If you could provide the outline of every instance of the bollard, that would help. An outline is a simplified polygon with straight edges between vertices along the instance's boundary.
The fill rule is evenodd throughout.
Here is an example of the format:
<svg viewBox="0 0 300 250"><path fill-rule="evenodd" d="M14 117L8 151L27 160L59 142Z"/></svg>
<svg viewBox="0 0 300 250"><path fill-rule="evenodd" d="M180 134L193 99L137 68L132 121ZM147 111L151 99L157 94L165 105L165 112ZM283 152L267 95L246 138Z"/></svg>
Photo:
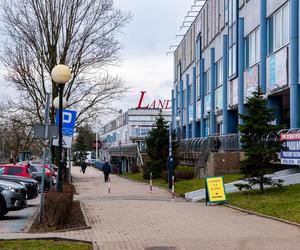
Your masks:
<svg viewBox="0 0 300 250"><path fill-rule="evenodd" d="M174 176L172 176L172 202L174 202L175 194L175 188L174 184L175 180L174 182Z"/></svg>
<svg viewBox="0 0 300 250"><path fill-rule="evenodd" d="M152 194L152 172L150 172L150 191Z"/></svg>
<svg viewBox="0 0 300 250"><path fill-rule="evenodd" d="M108 177L108 193L111 193L111 188L110 177Z"/></svg>

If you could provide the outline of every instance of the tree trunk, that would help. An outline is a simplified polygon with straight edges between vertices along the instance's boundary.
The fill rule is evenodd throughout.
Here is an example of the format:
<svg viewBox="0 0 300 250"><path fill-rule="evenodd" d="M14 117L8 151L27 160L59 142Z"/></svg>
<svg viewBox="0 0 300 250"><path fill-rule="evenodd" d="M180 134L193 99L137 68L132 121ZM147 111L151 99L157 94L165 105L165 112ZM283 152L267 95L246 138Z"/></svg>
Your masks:
<svg viewBox="0 0 300 250"><path fill-rule="evenodd" d="M259 184L260 186L260 193L263 193L264 191L264 185L263 178L260 178Z"/></svg>

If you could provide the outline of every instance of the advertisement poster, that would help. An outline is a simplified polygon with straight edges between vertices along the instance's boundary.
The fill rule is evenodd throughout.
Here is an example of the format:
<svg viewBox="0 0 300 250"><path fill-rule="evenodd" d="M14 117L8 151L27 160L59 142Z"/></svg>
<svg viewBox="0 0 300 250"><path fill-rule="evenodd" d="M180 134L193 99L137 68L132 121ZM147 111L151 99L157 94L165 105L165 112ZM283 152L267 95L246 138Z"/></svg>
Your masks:
<svg viewBox="0 0 300 250"><path fill-rule="evenodd" d="M244 72L244 103L247 103L247 98L251 96L252 96L252 94L256 89L259 83L259 66L257 63L256 65L248 69Z"/></svg>
<svg viewBox="0 0 300 250"><path fill-rule="evenodd" d="M219 176L215 177L208 177L205 179L207 199L207 202L222 202L226 201L226 197L224 185L222 176Z"/></svg>
<svg viewBox="0 0 300 250"><path fill-rule="evenodd" d="M238 104L238 78L235 79L230 81L229 80L228 89L228 102L229 106L234 106Z"/></svg>
<svg viewBox="0 0 300 250"><path fill-rule="evenodd" d="M283 146L287 148L286 149L281 151L280 157L281 159L281 164L288 165L300 165L300 133L287 133L285 134L281 134L280 136L280 140L283 141Z"/></svg>
<svg viewBox="0 0 300 250"><path fill-rule="evenodd" d="M189 120L190 122L193 121L193 112L194 114L193 110L193 106L191 103L189 106Z"/></svg>
<svg viewBox="0 0 300 250"><path fill-rule="evenodd" d="M288 84L288 51L287 47L286 47L271 55L267 58L267 91L270 92L274 91Z"/></svg>

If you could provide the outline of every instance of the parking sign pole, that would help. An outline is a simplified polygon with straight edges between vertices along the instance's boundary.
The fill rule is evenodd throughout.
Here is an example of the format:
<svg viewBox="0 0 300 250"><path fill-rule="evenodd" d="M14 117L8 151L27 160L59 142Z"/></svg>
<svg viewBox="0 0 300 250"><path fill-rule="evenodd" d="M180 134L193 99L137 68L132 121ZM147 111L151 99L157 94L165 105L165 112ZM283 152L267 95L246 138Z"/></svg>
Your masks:
<svg viewBox="0 0 300 250"><path fill-rule="evenodd" d="M47 152L49 140L48 137L48 133L49 115L50 95L50 93L46 93L46 97L45 114L44 120L45 124L45 133L43 155L43 169L42 174L41 193L40 200L39 217L39 221L40 223L42 218L42 214L44 203L44 193L45 175L45 169Z"/></svg>

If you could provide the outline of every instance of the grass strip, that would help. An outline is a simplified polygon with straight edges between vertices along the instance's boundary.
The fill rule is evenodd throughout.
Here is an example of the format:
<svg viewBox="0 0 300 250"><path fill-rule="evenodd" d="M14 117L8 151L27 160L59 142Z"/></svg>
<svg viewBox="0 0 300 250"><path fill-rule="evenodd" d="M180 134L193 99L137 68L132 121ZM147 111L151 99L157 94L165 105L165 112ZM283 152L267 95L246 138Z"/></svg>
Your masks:
<svg viewBox="0 0 300 250"><path fill-rule="evenodd" d="M199 178L201 179L197 179L183 180L175 182L175 193L180 196L185 196L183 195L187 192L191 192L196 190L203 189L205 184L205 178ZM149 180L147 180L143 179L143 174L144 173L141 172L137 173L125 173L122 175L130 179L138 182L149 183ZM227 183L231 182L236 181L242 178L242 174L226 174L228 175L224 175L224 183ZM157 179L153 179L153 185L156 186L166 188L168 187L168 184L163 180L159 178Z"/></svg>
<svg viewBox="0 0 300 250"><path fill-rule="evenodd" d="M90 250L92 249L92 245L88 243L70 241L50 240L0 240L0 249L11 250L64 250Z"/></svg>
<svg viewBox="0 0 300 250"><path fill-rule="evenodd" d="M300 184L285 186L282 188L267 188L263 194L256 190L240 192L236 193L231 193L227 194L227 199L229 204L237 207L267 215L298 223L300 223Z"/></svg>

